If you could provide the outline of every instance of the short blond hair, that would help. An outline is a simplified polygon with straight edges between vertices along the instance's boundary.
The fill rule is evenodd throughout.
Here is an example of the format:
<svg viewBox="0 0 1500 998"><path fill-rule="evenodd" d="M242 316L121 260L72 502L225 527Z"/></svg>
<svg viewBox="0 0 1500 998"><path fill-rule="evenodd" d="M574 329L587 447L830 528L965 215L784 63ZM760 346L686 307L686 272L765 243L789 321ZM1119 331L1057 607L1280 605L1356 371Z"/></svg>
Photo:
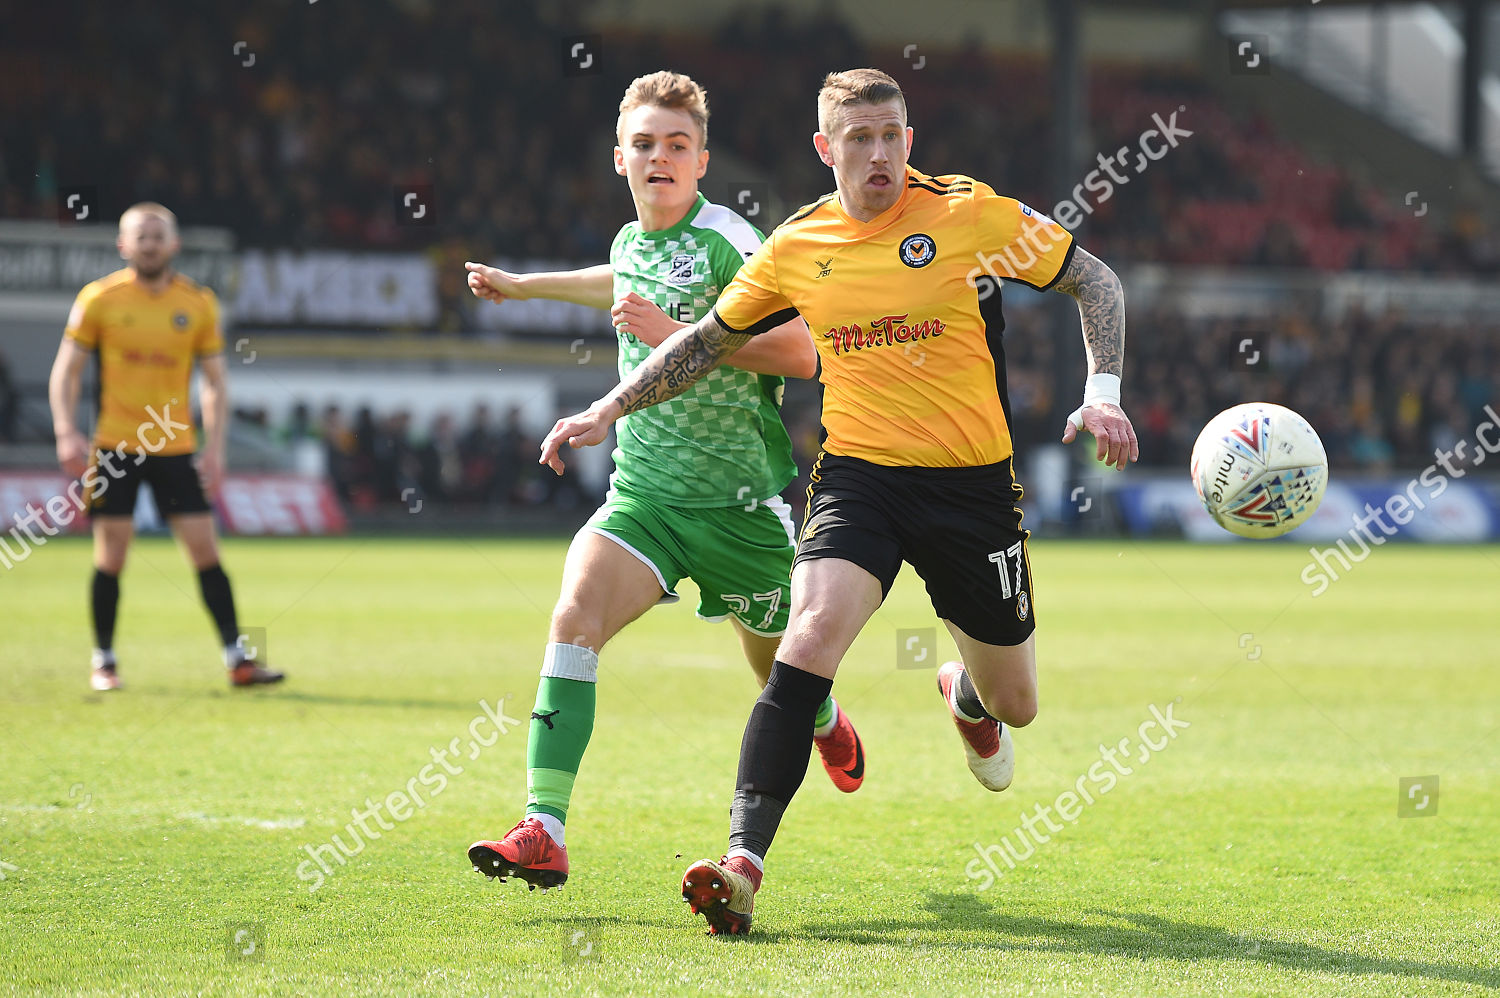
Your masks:
<svg viewBox="0 0 1500 998"><path fill-rule="evenodd" d="M706 147L707 141L709 111L707 94L703 87L686 75L663 70L636 78L627 88L620 104L616 130L618 139L623 140L624 115L636 108L643 106L655 106L683 112L689 115L700 131L700 148Z"/></svg>
<svg viewBox="0 0 1500 998"><path fill-rule="evenodd" d="M845 107L864 104L881 104L893 101L899 102L903 124L907 116L904 94L899 85L891 76L875 68L862 68L829 73L824 80L818 96L818 116L819 128L825 135L832 134L838 112Z"/></svg>
<svg viewBox="0 0 1500 998"><path fill-rule="evenodd" d="M147 201L137 203L129 207L121 216L119 226L121 233L125 231L129 225L144 217L155 217L161 219L167 226L172 236L177 233L177 219L173 212L160 203Z"/></svg>

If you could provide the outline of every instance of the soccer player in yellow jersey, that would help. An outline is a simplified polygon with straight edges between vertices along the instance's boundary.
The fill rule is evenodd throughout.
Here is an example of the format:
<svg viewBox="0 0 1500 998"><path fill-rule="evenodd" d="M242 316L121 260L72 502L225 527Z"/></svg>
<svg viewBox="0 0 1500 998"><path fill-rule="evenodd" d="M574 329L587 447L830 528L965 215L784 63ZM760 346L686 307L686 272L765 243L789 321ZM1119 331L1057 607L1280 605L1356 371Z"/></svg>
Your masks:
<svg viewBox="0 0 1500 998"><path fill-rule="evenodd" d="M962 738L971 772L990 791L1008 787L1015 767L1009 729L1029 724L1037 712L1032 583L1014 476L1001 336L999 277L1069 294L1078 301L1090 368L1082 406L1067 420L1064 443L1086 429L1096 438L1098 458L1119 468L1139 456L1134 432L1118 401L1124 337L1123 293L1117 277L1052 220L966 176L924 174L907 165L913 138L901 89L885 72L863 69L828 75L818 97L817 155L834 173L837 190L785 221L741 268L707 317L673 335L619 387L584 412L559 421L543 444L541 461L561 471L560 447L598 444L616 418L674 397L766 329L797 313L807 320L823 363L825 448L814 469L793 573L791 619L770 678L747 723L731 817L730 847L721 862L699 861L683 877L682 894L715 932L747 932L767 849L807 767L810 711L827 694L841 659L888 591L903 560L914 565L963 658L941 668L937 683Z"/></svg>
<svg viewBox="0 0 1500 998"><path fill-rule="evenodd" d="M201 592L218 632L232 686L247 686L280 681L284 676L243 655L230 580L220 566L214 525L207 495L216 489L224 468L224 437L227 412L226 374L218 304L213 292L176 273L170 265L180 247L174 214L159 203L142 202L121 216L117 248L128 266L84 287L73 305L50 377L49 391L59 463L69 475L79 478L91 516L94 542L91 604L95 637L91 682L96 691L116 690L121 686L113 645L121 573L132 537L135 502L140 483L149 483L156 502L198 574ZM81 375L91 353L99 357L99 417L90 443L75 422ZM190 381L195 360L203 374L202 407L206 443L195 464L196 437L191 415Z"/></svg>

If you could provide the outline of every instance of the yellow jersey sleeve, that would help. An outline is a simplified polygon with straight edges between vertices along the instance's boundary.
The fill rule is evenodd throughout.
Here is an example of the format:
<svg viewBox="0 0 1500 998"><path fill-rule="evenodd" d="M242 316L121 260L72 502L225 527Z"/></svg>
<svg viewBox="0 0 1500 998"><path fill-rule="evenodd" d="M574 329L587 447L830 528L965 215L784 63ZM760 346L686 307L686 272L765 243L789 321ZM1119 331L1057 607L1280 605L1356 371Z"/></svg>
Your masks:
<svg viewBox="0 0 1500 998"><path fill-rule="evenodd" d="M798 313L779 288L775 255L776 236L774 232L738 270L730 283L720 294L711 312L721 325L733 331L757 335L777 327L796 317Z"/></svg>
<svg viewBox="0 0 1500 998"><path fill-rule="evenodd" d="M221 326L220 307L216 296L212 290L205 288L201 290L204 296L204 307L203 316L195 333L194 350L195 355L201 357L223 353L224 343Z"/></svg>
<svg viewBox="0 0 1500 998"><path fill-rule="evenodd" d="M95 306L98 299L98 289L94 283L84 287L77 296L68 317L64 332L65 337L72 340L86 350L93 351L98 348L99 332L98 312Z"/></svg>
<svg viewBox="0 0 1500 998"><path fill-rule="evenodd" d="M1046 290L1056 282L1070 262L1075 244L1071 233L1049 217L1012 198L998 195L985 184L975 183L973 202L976 215L976 226L987 271L996 276L1021 282L1037 290Z"/></svg>

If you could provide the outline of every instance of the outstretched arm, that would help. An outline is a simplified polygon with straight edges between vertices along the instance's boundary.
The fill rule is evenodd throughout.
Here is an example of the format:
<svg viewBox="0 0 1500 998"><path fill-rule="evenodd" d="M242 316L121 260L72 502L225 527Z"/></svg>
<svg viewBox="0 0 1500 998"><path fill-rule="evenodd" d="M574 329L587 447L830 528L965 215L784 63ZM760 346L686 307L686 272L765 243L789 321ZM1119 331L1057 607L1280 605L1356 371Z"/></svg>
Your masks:
<svg viewBox="0 0 1500 998"><path fill-rule="evenodd" d="M1122 376L1125 329L1123 288L1116 274L1099 259L1078 246L1068 267L1053 285L1053 290L1070 295L1077 301L1091 374L1111 374L1117 377Z"/></svg>
<svg viewBox="0 0 1500 998"><path fill-rule="evenodd" d="M467 281L471 291L477 297L498 304L507 299L524 300L532 298L548 298L608 310L613 302L613 273L610 265L605 264L573 271L515 274L474 262L467 262L465 266L468 276Z"/></svg>
<svg viewBox="0 0 1500 998"><path fill-rule="evenodd" d="M732 366L745 371L782 377L811 378L817 373L817 356L806 322L800 316L784 324L754 337L751 343L736 353ZM611 314L615 327L629 333L653 348L660 346L674 333L687 325L673 319L652 302L631 291L613 305Z"/></svg>
<svg viewBox="0 0 1500 998"><path fill-rule="evenodd" d="M622 416L658 404L681 394L752 339L751 334L734 332L721 325L712 313L697 322L674 333L609 394L581 413L559 420L543 442L539 461L561 474L565 465L558 454L564 443L574 448L597 445L604 440L611 425Z"/></svg>
<svg viewBox="0 0 1500 998"><path fill-rule="evenodd" d="M1096 437L1096 458L1123 470L1127 462L1138 460L1139 450L1134 430L1120 405L1120 378L1122 374L1125 332L1123 287L1114 272L1095 256L1078 246L1067 268L1054 284L1052 289L1072 296L1077 301L1089 366L1089 375L1082 406L1070 416L1062 438L1065 443L1073 441L1079 430L1087 430Z"/></svg>

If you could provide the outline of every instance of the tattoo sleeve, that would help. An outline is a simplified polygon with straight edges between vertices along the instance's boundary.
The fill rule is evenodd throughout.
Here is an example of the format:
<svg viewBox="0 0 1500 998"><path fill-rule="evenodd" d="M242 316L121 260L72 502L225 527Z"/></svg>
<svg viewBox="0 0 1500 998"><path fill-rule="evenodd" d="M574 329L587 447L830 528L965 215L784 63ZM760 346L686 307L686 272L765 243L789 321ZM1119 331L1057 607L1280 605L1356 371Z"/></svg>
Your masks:
<svg viewBox="0 0 1500 998"><path fill-rule="evenodd" d="M750 334L733 332L724 328L711 313L692 325L677 331L663 343L620 384L612 400L620 406L622 416L658 404L681 394L752 339Z"/></svg>
<svg viewBox="0 0 1500 998"><path fill-rule="evenodd" d="M1123 360L1125 329L1123 288L1118 278L1111 269L1096 257L1079 247L1075 250L1070 264L1052 288L1075 298L1080 312L1082 331L1090 363L1091 373L1123 374Z"/></svg>

